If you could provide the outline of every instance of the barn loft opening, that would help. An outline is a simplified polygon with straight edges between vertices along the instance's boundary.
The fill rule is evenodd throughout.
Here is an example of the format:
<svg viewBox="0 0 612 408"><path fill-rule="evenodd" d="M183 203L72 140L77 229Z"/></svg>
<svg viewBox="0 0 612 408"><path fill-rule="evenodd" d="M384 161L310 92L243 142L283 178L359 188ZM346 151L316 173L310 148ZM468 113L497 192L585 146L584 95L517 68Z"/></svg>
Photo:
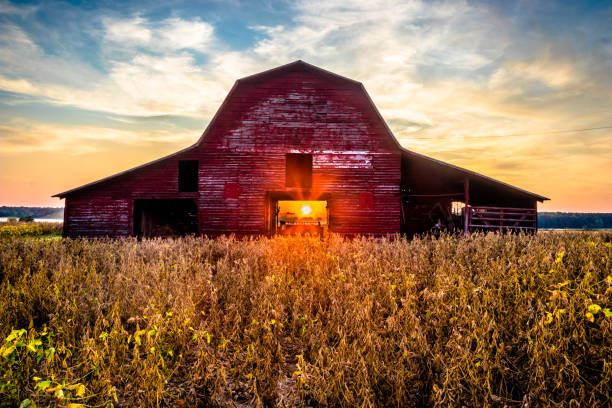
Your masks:
<svg viewBox="0 0 612 408"><path fill-rule="evenodd" d="M291 187L308 188L312 186L312 154L306 154L286 153L286 187Z"/></svg>
<svg viewBox="0 0 612 408"><path fill-rule="evenodd" d="M191 199L138 199L134 201L134 235L141 237L161 237L182 236L192 234L197 234L198 230L197 209L195 202Z"/></svg>
<svg viewBox="0 0 612 408"><path fill-rule="evenodd" d="M179 192L198 192L198 160L183 160L179 161L178 182L179 188Z"/></svg>
<svg viewBox="0 0 612 408"><path fill-rule="evenodd" d="M292 235L297 234L318 236L322 236L327 232L328 224L328 205L327 201L317 200L310 200L306 201L296 200L278 200L276 207L276 212L275 233L283 235Z"/></svg>

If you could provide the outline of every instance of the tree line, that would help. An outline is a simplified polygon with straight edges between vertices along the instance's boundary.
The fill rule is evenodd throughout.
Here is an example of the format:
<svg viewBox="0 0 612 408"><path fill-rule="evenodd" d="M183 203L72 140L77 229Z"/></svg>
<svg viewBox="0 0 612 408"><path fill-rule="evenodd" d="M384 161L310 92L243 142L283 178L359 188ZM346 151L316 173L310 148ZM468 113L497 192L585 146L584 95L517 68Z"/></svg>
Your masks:
<svg viewBox="0 0 612 408"><path fill-rule="evenodd" d="M612 228L612 213L577 213L555 212L540 212L538 215L538 222L539 228L580 229L591 229ZM59 207L20 207L2 206L0 209L0 217L10 217L21 218L25 217L42 218L63 218L63 208Z"/></svg>
<svg viewBox="0 0 612 408"><path fill-rule="evenodd" d="M539 228L579 229L591 229L612 228L612 213L575 213L553 212L540 212L538 215L538 224Z"/></svg>
<svg viewBox="0 0 612 408"><path fill-rule="evenodd" d="M54 218L59 219L63 218L63 208L59 207L20 207L2 206L0 209L0 217L15 218L19 219L20 218L30 217L35 218Z"/></svg>

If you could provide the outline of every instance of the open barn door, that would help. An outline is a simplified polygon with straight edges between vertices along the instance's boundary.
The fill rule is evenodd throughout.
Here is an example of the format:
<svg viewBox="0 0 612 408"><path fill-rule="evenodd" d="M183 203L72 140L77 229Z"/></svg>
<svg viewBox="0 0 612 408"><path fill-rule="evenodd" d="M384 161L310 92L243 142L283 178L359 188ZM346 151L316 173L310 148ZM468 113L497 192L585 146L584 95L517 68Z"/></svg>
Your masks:
<svg viewBox="0 0 612 408"><path fill-rule="evenodd" d="M192 199L138 199L134 201L134 235L141 237L159 237L180 236L198 233L197 207Z"/></svg>
<svg viewBox="0 0 612 408"><path fill-rule="evenodd" d="M269 193L267 199L267 221L269 235L300 235L322 236L326 234L330 227L331 214L330 205L330 198L329 194L318 195L304 194L298 199L294 198L292 194L284 192L278 193Z"/></svg>
<svg viewBox="0 0 612 408"><path fill-rule="evenodd" d="M327 201L319 200L280 200L276 202L275 233L283 235L295 235L299 234L303 235L322 236L327 232L329 222L328 213L328 205Z"/></svg>

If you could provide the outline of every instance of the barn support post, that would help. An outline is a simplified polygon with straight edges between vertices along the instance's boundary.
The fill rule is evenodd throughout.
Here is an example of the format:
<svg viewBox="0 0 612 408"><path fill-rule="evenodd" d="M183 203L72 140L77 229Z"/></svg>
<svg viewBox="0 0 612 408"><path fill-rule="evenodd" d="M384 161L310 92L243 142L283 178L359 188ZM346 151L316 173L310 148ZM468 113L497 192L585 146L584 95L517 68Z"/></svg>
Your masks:
<svg viewBox="0 0 612 408"><path fill-rule="evenodd" d="M535 232L537 235L538 229L539 225L538 227L539 222L538 217L538 202L539 201L535 200L534 201L533 207L535 211Z"/></svg>
<svg viewBox="0 0 612 408"><path fill-rule="evenodd" d="M465 203L464 210L464 234L467 236L469 233L469 178L465 178L464 183L464 205Z"/></svg>
<svg viewBox="0 0 612 408"><path fill-rule="evenodd" d="M64 213L63 222L63 226L62 237L66 238L69 234L69 230L68 223L70 219L69 212L69 204L70 200L66 198L65 202Z"/></svg>

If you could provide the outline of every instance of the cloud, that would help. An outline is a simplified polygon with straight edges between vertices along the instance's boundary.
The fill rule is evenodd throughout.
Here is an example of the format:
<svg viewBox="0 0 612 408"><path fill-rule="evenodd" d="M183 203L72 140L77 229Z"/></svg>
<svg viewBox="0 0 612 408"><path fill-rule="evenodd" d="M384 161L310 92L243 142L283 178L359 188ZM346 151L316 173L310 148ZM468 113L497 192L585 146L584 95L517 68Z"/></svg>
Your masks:
<svg viewBox="0 0 612 408"><path fill-rule="evenodd" d="M0 22L0 75L4 81L2 89L9 84L15 85L14 81L26 81L37 91L33 94L43 95L46 87L56 88L63 87L84 90L90 88L91 84L101 81L104 75L74 55L70 56L46 53L35 41L33 41L25 30L12 22L4 23Z"/></svg>
<svg viewBox="0 0 612 408"><path fill-rule="evenodd" d="M10 2L6 0L2 0L0 3L0 14L9 15L14 15L22 17L25 17L34 12L38 10L39 7L34 5L26 6L18 6L20 7L14 5Z"/></svg>
<svg viewBox="0 0 612 408"><path fill-rule="evenodd" d="M39 94L39 90L36 87L26 80L22 79L11 79L0 77L0 89L8 92L19 93L24 94L35 95Z"/></svg>
<svg viewBox="0 0 612 408"><path fill-rule="evenodd" d="M113 21L105 20L106 33L102 47L109 57L107 63L107 73L96 70L81 61L71 61L47 54L19 27L10 23L0 38L0 61L4 63L0 71L0 89L47 98L47 102L125 115L145 116L169 114L184 114L210 119L229 87L228 81L219 80L217 76L207 71L188 50L203 50L211 40L212 26L197 20L187 21L174 18L162 21L155 29L149 28L153 24L139 18L129 20ZM140 49L137 45L150 47L150 51ZM126 59L126 50L130 47L137 47L129 51Z"/></svg>
<svg viewBox="0 0 612 408"><path fill-rule="evenodd" d="M157 23L153 23L141 17L135 17L130 19L124 19L104 18L103 23L105 31L104 37L106 41L125 47L136 46L144 47L150 51L159 52L177 51L187 49L201 52L205 52L213 39L214 30L211 24L196 19L192 20L185 20L178 18L169 18Z"/></svg>
<svg viewBox="0 0 612 408"><path fill-rule="evenodd" d="M137 18L119 20L113 19L104 19L105 35L105 39L113 42L130 45L146 45L150 44L152 36L151 30L145 26L146 21L140 17L135 17Z"/></svg>
<svg viewBox="0 0 612 408"><path fill-rule="evenodd" d="M149 131L106 128L95 126L73 126L40 124L28 122L21 119L14 119L8 123L0 125L0 150L3 155L39 152L56 152L71 155L80 155L122 149L121 146L150 145L161 144L185 147L194 143L200 135L192 131L160 130Z"/></svg>

